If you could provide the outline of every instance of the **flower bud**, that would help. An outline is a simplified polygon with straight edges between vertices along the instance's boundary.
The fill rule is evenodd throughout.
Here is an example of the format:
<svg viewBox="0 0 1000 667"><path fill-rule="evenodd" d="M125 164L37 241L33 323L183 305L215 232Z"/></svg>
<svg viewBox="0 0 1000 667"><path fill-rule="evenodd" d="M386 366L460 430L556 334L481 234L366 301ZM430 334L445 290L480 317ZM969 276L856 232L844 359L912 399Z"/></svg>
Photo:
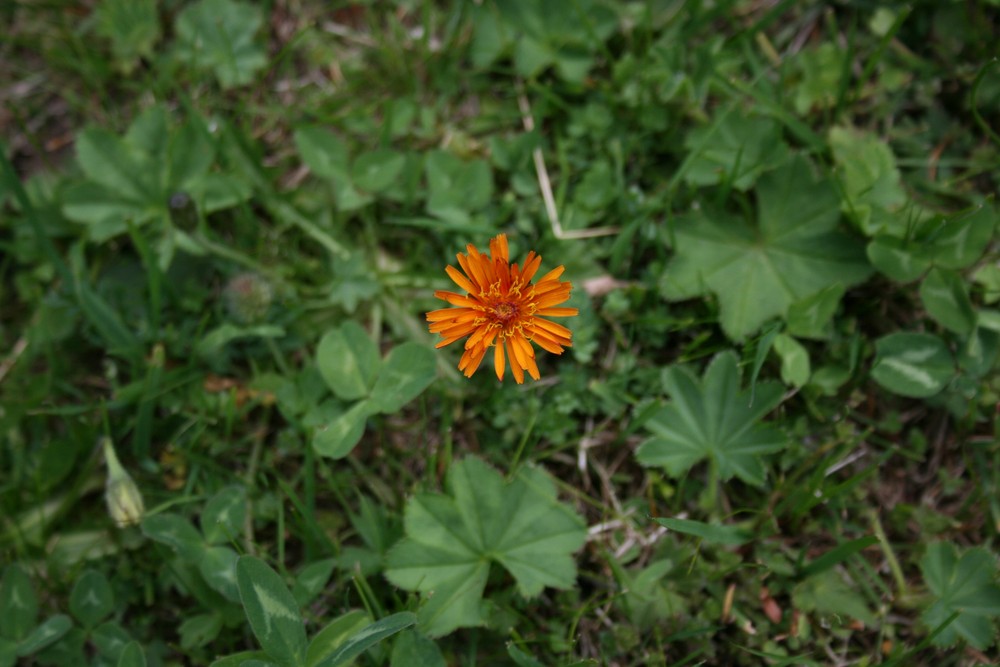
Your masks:
<svg viewBox="0 0 1000 667"><path fill-rule="evenodd" d="M241 324L249 324L263 320L266 316L273 301L274 291L272 285L263 277L255 273L244 273L233 277L227 285L224 291L225 303L230 316Z"/></svg>
<svg viewBox="0 0 1000 667"><path fill-rule="evenodd" d="M109 513L119 528L137 524L144 517L144 504L142 496L132 477L124 470L119 461L110 438L103 438L102 443L108 471L108 476L106 482L105 497Z"/></svg>

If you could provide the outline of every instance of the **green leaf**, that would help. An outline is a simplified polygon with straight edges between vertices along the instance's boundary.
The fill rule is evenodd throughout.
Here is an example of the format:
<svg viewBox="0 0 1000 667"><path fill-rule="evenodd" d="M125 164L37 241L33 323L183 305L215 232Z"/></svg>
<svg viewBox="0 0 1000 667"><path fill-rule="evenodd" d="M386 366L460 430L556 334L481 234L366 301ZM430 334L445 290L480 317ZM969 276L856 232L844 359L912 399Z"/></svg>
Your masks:
<svg viewBox="0 0 1000 667"><path fill-rule="evenodd" d="M120 138L107 130L98 128L88 128L78 133L75 144L77 160L89 180L106 188L120 199L131 202L149 202L155 200L159 193L142 176L150 173L146 163L135 159L134 154Z"/></svg>
<svg viewBox="0 0 1000 667"><path fill-rule="evenodd" d="M147 663L141 646L138 642L132 641L125 646L120 655L117 663L117 667L146 667Z"/></svg>
<svg viewBox="0 0 1000 667"><path fill-rule="evenodd" d="M814 181L809 164L801 157L761 177L758 186L758 221L755 227L726 213L695 213L675 220L675 255L660 278L660 291L670 301L685 300L711 292L719 298L721 327L731 339L742 339L758 330L764 322L774 317L784 317L793 303L837 283L847 286L863 281L871 273L861 246L856 240L835 230L839 217L834 190L827 183Z"/></svg>
<svg viewBox="0 0 1000 667"><path fill-rule="evenodd" d="M99 572L92 570L86 570L77 580L70 597L69 608L74 617L87 629L93 628L108 616L115 608L112 590L107 578Z"/></svg>
<svg viewBox="0 0 1000 667"><path fill-rule="evenodd" d="M452 154L442 151L431 151L425 157L425 169L428 189L427 212L448 222L459 223L468 222L470 213L485 207L491 200L494 188L491 168L485 160L464 161Z"/></svg>
<svg viewBox="0 0 1000 667"><path fill-rule="evenodd" d="M436 376L436 358L432 350L416 343L408 342L397 346L386 356L371 393L372 401L382 413L393 413L399 411L403 406L417 397L432 383Z"/></svg>
<svg viewBox="0 0 1000 667"><path fill-rule="evenodd" d="M17 649L17 655L22 658L36 653L59 640L63 636L72 628L72 620L64 614L57 614L47 619L37 626L25 637L20 642Z"/></svg>
<svg viewBox="0 0 1000 667"><path fill-rule="evenodd" d="M954 362L947 346L940 338L930 334L901 332L887 335L876 341L876 356L871 372L873 379L883 387L899 395L917 398L926 398L939 393L955 374Z"/></svg>
<svg viewBox="0 0 1000 667"><path fill-rule="evenodd" d="M483 622L480 604L491 563L498 563L512 575L521 594L528 597L538 595L544 587L569 588L574 584L576 569L571 554L583 545L586 534L584 523L570 507L558 502L554 482L543 471L530 467L522 468L509 483L504 483L499 473L478 458L469 457L452 465L447 478L447 494L418 494L407 503L404 520L406 536L389 552L387 578L401 588L427 593L426 602L418 613L421 629L430 636L444 635L459 627L475 626Z"/></svg>
<svg viewBox="0 0 1000 667"><path fill-rule="evenodd" d="M742 191L748 190L763 172L786 161L788 154L787 146L782 140L780 126L775 121L765 118L740 115L737 111L722 115L713 125L692 130L685 139L684 146L691 151L684 177L685 182L698 186L712 185L725 182Z"/></svg>
<svg viewBox="0 0 1000 667"><path fill-rule="evenodd" d="M267 664L266 659L267 655L261 651L244 651L217 659L211 663L210 667L243 667L243 665L252 663L257 664Z"/></svg>
<svg viewBox="0 0 1000 667"><path fill-rule="evenodd" d="M232 542L242 533L246 519L247 503L246 489L241 485L232 485L223 488L210 498L204 508L201 518L202 533L207 544L222 544Z"/></svg>
<svg viewBox="0 0 1000 667"><path fill-rule="evenodd" d="M236 567L238 556L233 549L223 546L213 546L205 549L198 561L198 568L207 583L226 598L235 602L240 600L240 593L237 587Z"/></svg>
<svg viewBox="0 0 1000 667"><path fill-rule="evenodd" d="M356 632L368 626L371 622L369 615L363 610L353 610L340 615L329 623L313 637L309 644L306 659L306 667L315 667L328 658Z"/></svg>
<svg viewBox="0 0 1000 667"><path fill-rule="evenodd" d="M804 580L795 586L792 592L792 598L796 608L805 611L856 619L868 625L874 625L877 619L868 606L863 596L849 586L836 570L824 570ZM848 625L843 619L840 625Z"/></svg>
<svg viewBox="0 0 1000 667"><path fill-rule="evenodd" d="M824 339L829 337L830 323L845 292L844 287L838 282L791 304L788 311L787 320L787 330L790 335L800 338L817 339Z"/></svg>
<svg viewBox="0 0 1000 667"><path fill-rule="evenodd" d="M374 414L379 410L370 400L361 400L340 414L329 423L317 429L312 444L316 452L329 458L338 459L348 455L359 441L364 433L368 417Z"/></svg>
<svg viewBox="0 0 1000 667"><path fill-rule="evenodd" d="M237 577L240 596L244 609L253 631L265 652L279 664L289 667L303 664L307 645L307 641L303 622L299 615L296 602L279 575L261 560L251 556L241 556L237 564Z"/></svg>
<svg viewBox="0 0 1000 667"><path fill-rule="evenodd" d="M320 372L327 385L335 395L344 400L357 400L368 396L380 368L380 361L378 348L361 325L353 321L347 321L338 328L327 332L320 341L316 355L316 362Z"/></svg>
<svg viewBox="0 0 1000 667"><path fill-rule="evenodd" d="M348 170L349 158L348 149L342 140L327 129L315 126L304 126L296 129L294 133L294 141L301 158L316 176L337 181L350 182Z"/></svg>
<svg viewBox="0 0 1000 667"><path fill-rule="evenodd" d="M117 623L110 621L102 624L89 633L89 638L102 656L115 660L119 658L126 645L132 640L129 634Z"/></svg>
<svg viewBox="0 0 1000 667"><path fill-rule="evenodd" d="M875 536L867 536L842 543L813 560L799 571L799 576L804 579L814 576L831 568L864 549L879 542Z"/></svg>
<svg viewBox="0 0 1000 667"><path fill-rule="evenodd" d="M943 327L958 334L969 334L976 325L976 315L968 294L965 280L956 272L938 268L933 268L922 281L920 289L921 299L928 314Z"/></svg>
<svg viewBox="0 0 1000 667"><path fill-rule="evenodd" d="M775 338L774 348L781 360L781 378L784 383L799 388L803 387L808 381L811 374L810 358L807 349L792 337L782 333Z"/></svg>
<svg viewBox="0 0 1000 667"><path fill-rule="evenodd" d="M983 204L971 211L965 212L945 221L940 230L930 236L929 250L936 265L944 268L958 270L972 265L983 253L992 239L997 222L997 213L991 204Z"/></svg>
<svg viewBox="0 0 1000 667"><path fill-rule="evenodd" d="M915 280L923 274L931 264L926 247L916 241L900 239L887 234L878 234L866 247L867 258L877 270L897 282L905 283Z"/></svg>
<svg viewBox="0 0 1000 667"><path fill-rule="evenodd" d="M314 666L316 667L341 667L385 639L416 623L417 616L409 612L400 612L379 620L356 631L330 655Z"/></svg>
<svg viewBox="0 0 1000 667"><path fill-rule="evenodd" d="M519 667L544 667L544 665L532 656L519 649L513 642L509 642L507 645L508 654L516 665Z"/></svg>
<svg viewBox="0 0 1000 667"><path fill-rule="evenodd" d="M222 629L223 619L219 613L208 613L189 616L182 622L178 630L180 637L180 644L183 649L190 649L206 646L214 640Z"/></svg>
<svg viewBox="0 0 1000 667"><path fill-rule="evenodd" d="M19 640L25 637L35 625L38 614L38 601L29 577L24 567L16 563L7 566L4 571L3 577L0 581L0 636L13 640Z"/></svg>
<svg viewBox="0 0 1000 667"><path fill-rule="evenodd" d="M152 55L154 45L160 39L160 24L155 0L101 0L96 12L98 33L111 41L113 53L118 65L126 74L131 72L140 57L148 57Z"/></svg>
<svg viewBox="0 0 1000 667"><path fill-rule="evenodd" d="M884 141L873 135L851 128L833 127L829 133L829 141L843 186L844 195L843 210L852 216L863 231L871 237L884 230L902 237L903 226L898 216L892 215L908 200L901 184L901 177L892 150Z"/></svg>
<svg viewBox="0 0 1000 667"><path fill-rule="evenodd" d="M17 661L17 643L11 640L3 638L0 638L0 667L14 667Z"/></svg>
<svg viewBox="0 0 1000 667"><path fill-rule="evenodd" d="M268 325L240 326L226 322L206 333L195 345L195 351L198 356L207 359L217 356L228 343L237 340L249 338L282 338L286 333L283 327L275 325Z"/></svg>
<svg viewBox="0 0 1000 667"><path fill-rule="evenodd" d="M189 120L170 135L167 150L167 182L171 190L189 191L198 187L199 183L206 175L215 159L215 150L202 123Z"/></svg>
<svg viewBox="0 0 1000 667"><path fill-rule="evenodd" d="M204 543L202 537L190 522L183 518L169 513L163 513L144 517L140 525L143 534L153 540L170 546L185 560L193 563L199 560L204 550Z"/></svg>
<svg viewBox="0 0 1000 667"><path fill-rule="evenodd" d="M201 68L211 68L224 89L251 83L257 72L268 64L264 48L256 42L255 35L263 23L261 12L257 5L231 0L201 0L188 6L178 15L176 23L177 44L176 53L180 60Z"/></svg>
<svg viewBox="0 0 1000 667"><path fill-rule="evenodd" d="M721 481L736 476L749 483L762 487L766 476L761 456L780 450L787 442L786 436L777 428L756 423L780 403L784 388L777 382L762 382L757 385L754 403L750 407L749 392L740 390L736 355L730 351L716 356L709 365L701 381L686 367L673 366L663 371L663 386L671 401L652 415L645 427L654 435L642 443L637 451L637 458L643 466L662 466L674 477L682 476L699 461L707 460L714 466Z"/></svg>
<svg viewBox="0 0 1000 667"><path fill-rule="evenodd" d="M415 630L403 630L395 641L390 658L390 667L409 667L413 665L420 665L424 667L448 667L440 648L434 641Z"/></svg>
<svg viewBox="0 0 1000 667"><path fill-rule="evenodd" d="M706 523L698 521L685 519L652 517L655 522L667 528L681 533L693 535L711 543L734 546L745 544L754 539L753 533L741 527Z"/></svg>
<svg viewBox="0 0 1000 667"><path fill-rule="evenodd" d="M991 372L1000 353L1000 333L984 325L984 319L980 313L978 326L966 339L958 351L958 364L963 372L974 378L981 378Z"/></svg>
<svg viewBox="0 0 1000 667"><path fill-rule="evenodd" d="M313 562L303 567L296 577L292 592L298 605L302 607L309 603L321 592L328 582L336 563L336 558L328 558Z"/></svg>
<svg viewBox="0 0 1000 667"><path fill-rule="evenodd" d="M957 617L934 638L934 644L941 646L952 645L961 637L980 650L984 650L993 644L996 638L992 621L1000 615L1000 588L997 584L997 570L996 559L987 549L979 547L968 549L959 556L954 544L946 542L937 542L929 545L920 563L924 579L936 598L936 602L922 613L921 618L930 629L935 629L953 614L958 613Z"/></svg>
<svg viewBox="0 0 1000 667"><path fill-rule="evenodd" d="M358 156L354 162L352 169L353 181L359 188L368 192L382 192L389 189L396 181L402 171L406 161L404 156L398 152L387 149L378 149Z"/></svg>

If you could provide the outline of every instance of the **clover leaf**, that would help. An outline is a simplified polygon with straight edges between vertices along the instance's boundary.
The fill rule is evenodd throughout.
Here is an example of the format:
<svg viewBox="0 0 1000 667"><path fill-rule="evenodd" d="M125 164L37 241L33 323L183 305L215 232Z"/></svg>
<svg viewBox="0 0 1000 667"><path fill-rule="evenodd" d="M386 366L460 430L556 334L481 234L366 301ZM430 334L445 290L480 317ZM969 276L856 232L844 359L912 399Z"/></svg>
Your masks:
<svg viewBox="0 0 1000 667"><path fill-rule="evenodd" d="M232 206L249 198L249 189L245 183L229 175L209 171L215 159L215 147L198 119L192 119L176 128L170 128L165 108L158 105L146 110L135 119L123 138L103 129L91 128L82 131L76 141L77 160L87 179L67 192L62 211L68 218L88 225L88 236L99 243L126 232L130 222L136 225L155 223L168 227L171 217L171 198L180 192L191 198L206 214Z"/></svg>
<svg viewBox="0 0 1000 667"><path fill-rule="evenodd" d="M997 583L997 561L985 548L973 548L966 551L959 557L955 545L947 542L938 542L929 545L920 565L926 583L937 599L922 615L922 619L932 631L945 623L954 613L959 614L935 636L934 643L941 646L953 645L959 638L963 638L980 651L990 646L995 641L993 618L1000 616L1000 587Z"/></svg>
<svg viewBox="0 0 1000 667"><path fill-rule="evenodd" d="M732 215L721 212L696 212L675 220L675 255L660 278L660 292L670 301L690 299L710 292L718 296L721 327L730 338L739 340L755 332L769 318L785 316L791 304L836 283L847 286L863 281L871 273L862 244L836 229L839 219L837 195L828 183L815 181L809 163L800 157L761 177L757 187L757 225L752 225Z"/></svg>
<svg viewBox="0 0 1000 667"><path fill-rule="evenodd" d="M701 381L685 366L671 366L663 371L663 386L671 400L653 415L645 426L653 435L639 446L636 456L643 466L663 466L672 476L681 476L701 460L708 460L721 482L735 476L751 484L762 486L767 475L760 456L780 450L787 442L786 436L776 427L757 424L759 420L780 403L784 388L777 382L757 382L752 405L749 391L741 391L735 352L725 352L716 356L709 365Z"/></svg>
<svg viewBox="0 0 1000 667"><path fill-rule="evenodd" d="M261 12L255 5L231 0L202 0L187 7L178 15L176 26L178 45L177 58L197 66L211 68L224 89L251 83L256 72L267 64L267 58L264 48L255 41L255 35L263 23Z"/></svg>
<svg viewBox="0 0 1000 667"><path fill-rule="evenodd" d="M404 520L406 536L389 551L386 575L391 582L404 589L426 593L426 602L418 614L421 630L430 636L442 636L460 627L481 625L483 621L480 604L492 563L498 563L512 575L522 596L537 596L544 587L568 588L573 585L577 571L571 554L583 545L587 533L582 519L568 506L557 501L554 481L539 468L524 468L505 484L500 474L480 459L469 457L452 465L447 478L447 494L427 493L417 495L407 503Z"/></svg>

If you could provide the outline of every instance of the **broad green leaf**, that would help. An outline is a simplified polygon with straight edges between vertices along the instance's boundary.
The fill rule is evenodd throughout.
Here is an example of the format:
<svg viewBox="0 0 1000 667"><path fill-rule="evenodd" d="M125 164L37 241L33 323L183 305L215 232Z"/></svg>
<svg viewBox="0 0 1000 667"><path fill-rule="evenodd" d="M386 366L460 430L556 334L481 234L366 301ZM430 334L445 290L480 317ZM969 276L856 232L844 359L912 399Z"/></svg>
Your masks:
<svg viewBox="0 0 1000 667"><path fill-rule="evenodd" d="M958 351L958 364L963 372L974 378L984 377L991 372L1000 353L1000 333L985 326L980 312L979 324L975 329L966 339Z"/></svg>
<svg viewBox="0 0 1000 667"><path fill-rule="evenodd" d="M1000 265L994 264L985 264L976 271L973 276L973 281L982 289L982 299L985 304L992 304L1000 301Z"/></svg>
<svg viewBox="0 0 1000 667"><path fill-rule="evenodd" d="M255 35L263 23L262 14L257 5L233 0L201 0L188 6L178 15L176 22L176 52L178 59L200 68L211 68L224 89L251 83L257 72L267 64L267 57L263 46L256 41Z"/></svg>
<svg viewBox="0 0 1000 667"><path fill-rule="evenodd" d="M415 630L404 630L399 635L394 644L390 659L390 667L409 667L415 665L420 665L424 667L448 667L440 648L434 641Z"/></svg>
<svg viewBox="0 0 1000 667"><path fill-rule="evenodd" d="M22 565L14 563L6 566L0 585L0 636L13 640L19 640L25 637L35 625L38 614L38 601L29 577Z"/></svg>
<svg viewBox="0 0 1000 667"><path fill-rule="evenodd" d="M968 294L965 280L955 272L934 267L922 281L920 289L921 299L928 314L943 327L958 334L969 334L976 325L976 315Z"/></svg>
<svg viewBox="0 0 1000 667"><path fill-rule="evenodd" d="M406 162L405 157L400 153L387 149L378 149L358 156L354 162L351 171L355 185L361 189L370 192L381 192L390 188L397 180Z"/></svg>
<svg viewBox="0 0 1000 667"><path fill-rule="evenodd" d="M361 438L364 433L368 417L379 411L370 400L363 400L356 403L328 423L318 428L314 436L312 444L317 453L330 458L338 459L348 455Z"/></svg>
<svg viewBox="0 0 1000 667"><path fill-rule="evenodd" d="M675 220L675 255L660 278L660 291L670 301L685 300L711 292L719 298L721 327L731 339L742 339L756 332L764 322L774 317L784 317L793 303L837 283L847 286L863 281L871 273L861 245L850 237L835 230L839 219L835 192L828 184L814 180L808 163L801 157L762 176L758 185L758 223L751 225L726 213L695 213Z"/></svg>
<svg viewBox="0 0 1000 667"><path fill-rule="evenodd" d="M240 596L244 609L253 631L265 652L277 663L290 667L303 664L307 646L307 641L303 622L298 612L298 606L279 575L261 560L251 556L241 556L237 565L237 577Z"/></svg>
<svg viewBox="0 0 1000 667"><path fill-rule="evenodd" d="M156 541L170 546L185 560L193 563L199 560L204 550L204 543L201 535L186 519L170 513L162 513L154 515L147 516L142 520L141 529L144 535Z"/></svg>
<svg viewBox="0 0 1000 667"><path fill-rule="evenodd" d="M883 387L899 395L917 398L926 398L939 393L955 374L954 361L946 344L939 338L931 334L902 332L887 335L876 341L876 357L871 370L872 377Z"/></svg>
<svg viewBox="0 0 1000 667"><path fill-rule="evenodd" d="M829 133L829 141L843 186L844 193L843 210L854 218L860 229L870 236L886 231L902 237L903 223L895 214L906 201L906 194L901 185L901 177L892 150L884 141L873 135L851 128L833 127Z"/></svg>
<svg viewBox="0 0 1000 667"><path fill-rule="evenodd" d="M75 142L77 160L84 172L91 181L104 187L116 194L118 199L130 202L152 202L159 193L148 180L151 173L146 162L137 160L135 155L119 137L107 130L98 128L88 128L79 133Z"/></svg>
<svg viewBox="0 0 1000 667"><path fill-rule="evenodd" d="M483 160L464 161L450 153L442 151L430 151L425 158L425 169L428 189L427 212L449 222L460 223L468 222L470 213L485 207L490 202L493 192L493 183L492 174L489 164Z"/></svg>
<svg viewBox="0 0 1000 667"><path fill-rule="evenodd" d="M217 659L211 663L210 667L243 667L244 663L250 663L257 660L257 664L266 664L266 659L267 655L261 651L244 651Z"/></svg>
<svg viewBox="0 0 1000 667"><path fill-rule="evenodd" d="M754 539L753 533L741 527L707 523L687 519L652 517L654 521L663 526L677 532L693 535L711 543L735 546L745 544Z"/></svg>
<svg viewBox="0 0 1000 667"><path fill-rule="evenodd" d="M931 264L926 247L916 241L900 239L887 234L877 234L866 247L867 257L874 267L880 272L897 282L906 283L917 279L926 271Z"/></svg>
<svg viewBox="0 0 1000 667"><path fill-rule="evenodd" d="M117 622L109 621L98 626L89 633L89 639L94 645L102 656L115 660L119 658L126 645L132 640L128 633Z"/></svg>
<svg viewBox="0 0 1000 667"><path fill-rule="evenodd" d="M807 349L792 337L782 333L775 338L774 349L781 360L781 378L784 383L799 388L803 387L808 381L811 374L810 358Z"/></svg>
<svg viewBox="0 0 1000 667"><path fill-rule="evenodd" d="M77 580L70 597L69 608L74 617L87 629L94 627L108 616L115 608L112 590L107 578L99 572L92 570L86 570Z"/></svg>
<svg viewBox="0 0 1000 667"><path fill-rule="evenodd" d="M447 478L447 494L419 494L408 502L404 520L406 535L389 553L386 577L400 588L428 593L428 599L418 614L421 630L430 636L444 635L459 627L479 625L482 621L480 602L491 564L498 563L513 576L520 594L530 597L539 594L544 587L570 588L575 580L576 570L571 554L583 545L586 532L583 522L572 509L557 500L555 485L547 474L537 468L522 468L510 482L505 483L499 473L478 458L469 457L452 465Z"/></svg>
<svg viewBox="0 0 1000 667"><path fill-rule="evenodd" d="M230 323L225 323L208 332L195 343L195 353L202 358L209 359L221 353L223 347L232 341L249 338L282 338L285 334L284 328L276 325L268 325L240 326Z"/></svg>
<svg viewBox="0 0 1000 667"><path fill-rule="evenodd" d="M649 629L654 625L682 611L685 607L685 600L662 582L664 576L674 568L674 563L668 559L655 560L647 567L637 570L621 570L616 572L616 576L620 580L623 593L622 600L630 621L642 629Z"/></svg>
<svg viewBox="0 0 1000 667"><path fill-rule="evenodd" d="M126 74L131 72L140 57L148 57L152 55L154 45L160 39L160 22L157 10L156 0L101 0L96 12L98 33L111 41L112 50L118 65Z"/></svg>
<svg viewBox="0 0 1000 667"><path fill-rule="evenodd" d="M303 126L294 131L294 141L302 159L316 176L337 181L350 181L349 172L349 155L347 147L341 139L325 128L314 126Z"/></svg>
<svg viewBox="0 0 1000 667"><path fill-rule="evenodd" d="M509 642L507 645L508 654L517 667L544 667L544 665L532 656L518 648L513 642Z"/></svg>
<svg viewBox="0 0 1000 667"><path fill-rule="evenodd" d="M235 540L242 534L246 517L246 505L247 499L245 486L237 485L232 485L223 488L210 498L203 510L200 522L205 540L208 544L227 544Z"/></svg>
<svg viewBox="0 0 1000 667"><path fill-rule="evenodd" d="M763 172L787 161L788 149L781 136L780 125L771 119L741 115L738 111L723 115L711 125L690 131L683 145L691 152L684 177L686 182L699 186L713 185L722 182L729 183L738 190L748 190Z"/></svg>
<svg viewBox="0 0 1000 667"><path fill-rule="evenodd" d="M801 51L794 59L795 68L801 73L801 79L795 87L794 104L797 113L802 116L816 108L829 108L835 106L842 76L844 72L845 51L833 42L824 42L817 47Z"/></svg>
<svg viewBox="0 0 1000 667"><path fill-rule="evenodd" d="M174 191L189 191L198 187L199 182L206 175L215 159L215 149L208 135L208 131L203 127L201 122L190 120L170 134L167 150L167 186Z"/></svg>
<svg viewBox="0 0 1000 667"><path fill-rule="evenodd" d="M368 396L380 368L380 361L378 348L361 325L353 321L347 321L339 327L326 333L320 341L316 355L316 362L320 372L327 385L335 395L344 400L357 400Z"/></svg>
<svg viewBox="0 0 1000 667"><path fill-rule="evenodd" d="M930 629L935 629L948 619L953 613L958 612L958 616L934 638L934 644L941 646L952 645L961 637L980 650L985 650L996 641L993 622L1000 614L1000 587L997 583L997 560L986 548L979 547L966 550L960 556L954 544L946 542L937 542L929 545L920 563L921 570L925 581L936 598L935 603L924 611L921 618Z"/></svg>
<svg viewBox="0 0 1000 667"><path fill-rule="evenodd" d="M57 641L72 628L72 620L64 614L57 614L47 619L37 626L25 637L20 642L17 649L17 655L21 657L29 656L38 652Z"/></svg>
<svg viewBox="0 0 1000 667"><path fill-rule="evenodd" d="M432 350L416 343L408 342L397 346L386 356L371 393L372 400L379 410L385 413L396 412L419 395L432 383L436 376L436 358Z"/></svg>
<svg viewBox="0 0 1000 667"><path fill-rule="evenodd" d="M701 381L686 367L673 366L663 371L663 386L671 400L654 414L645 426L654 435L641 444L636 457L643 466L662 466L674 477L682 476L699 461L706 460L716 469L719 479L725 481L734 475L751 484L762 486L767 476L761 456L780 450L787 442L786 436L775 427L757 423L781 402L783 387L777 382L762 382L757 385L755 400L750 407L749 391L741 391L736 355L728 351L716 356L709 365Z"/></svg>
<svg viewBox="0 0 1000 667"><path fill-rule="evenodd" d="M11 640L0 637L0 667L14 667L17 661L17 643Z"/></svg>
<svg viewBox="0 0 1000 667"><path fill-rule="evenodd" d="M117 663L117 667L146 667L147 663L141 646L138 642L132 641L125 646L120 655Z"/></svg>
<svg viewBox="0 0 1000 667"><path fill-rule="evenodd" d="M941 228L930 235L929 249L937 266L956 270L963 269L973 264L983 253L993 237L998 217L992 203L988 203L944 221Z"/></svg>
<svg viewBox="0 0 1000 667"><path fill-rule="evenodd" d="M817 339L823 339L829 336L830 323L845 292L844 288L840 283L836 283L789 305L787 317L787 330L790 335L800 338Z"/></svg>
<svg viewBox="0 0 1000 667"><path fill-rule="evenodd" d="M178 630L180 637L181 648L190 649L206 646L214 640L222 629L223 619L219 613L209 613L188 616L181 624Z"/></svg>
<svg viewBox="0 0 1000 667"><path fill-rule="evenodd" d="M292 593L300 607L304 606L310 602L321 592L328 582L336 563L336 558L328 558L313 562L303 567L296 577Z"/></svg>
<svg viewBox="0 0 1000 667"><path fill-rule="evenodd" d="M385 639L416 623L417 617L409 612L401 612L381 619L354 632L330 655L315 665L315 667L341 667Z"/></svg>
<svg viewBox="0 0 1000 667"><path fill-rule="evenodd" d="M236 567L238 556L234 550L225 546L213 546L205 549L198 561L198 568L207 583L226 598L235 602L240 600L240 594L237 585Z"/></svg>
<svg viewBox="0 0 1000 667"><path fill-rule="evenodd" d="M792 592L792 598L796 608L808 612L814 612L842 617L841 624L847 625L848 619L856 619L868 625L873 625L877 619L868 606L863 595L849 586L836 570L825 570L804 580L795 586Z"/></svg>
<svg viewBox="0 0 1000 667"><path fill-rule="evenodd" d="M371 622L369 615L363 610L352 610L340 615L329 623L313 637L309 644L305 661L306 667L315 667L328 658L356 632L368 626Z"/></svg>

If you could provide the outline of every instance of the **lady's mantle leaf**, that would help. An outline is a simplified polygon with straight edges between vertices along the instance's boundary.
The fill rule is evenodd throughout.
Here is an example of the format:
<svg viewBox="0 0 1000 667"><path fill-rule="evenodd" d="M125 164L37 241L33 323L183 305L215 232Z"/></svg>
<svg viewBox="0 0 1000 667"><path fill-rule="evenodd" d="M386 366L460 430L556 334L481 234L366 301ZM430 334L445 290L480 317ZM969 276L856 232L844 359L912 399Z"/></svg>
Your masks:
<svg viewBox="0 0 1000 667"><path fill-rule="evenodd" d="M583 521L571 508L557 501L555 485L547 474L536 468L524 468L508 483L504 483L499 473L481 460L469 457L453 465L447 479L448 494L420 494L408 503L405 514L405 537L389 552L387 578L404 589L428 592L427 601L418 614L421 630L430 636L444 635L459 627L481 625L480 604L491 563L496 561L513 575L521 595L535 596L545 587L570 588L573 584L577 571L571 554L583 545L586 533Z"/></svg>
<svg viewBox="0 0 1000 667"><path fill-rule="evenodd" d="M961 637L980 650L986 649L996 639L991 619L1000 616L1000 587L997 583L997 564L995 559L985 548L971 548L959 558L954 545L946 542L930 544L920 564L924 579L937 599L922 615L922 620L933 630L949 619L954 612L959 614L935 638L933 643L944 646L953 644Z"/></svg>
<svg viewBox="0 0 1000 667"><path fill-rule="evenodd" d="M638 448L637 457L642 466L663 466L673 476L683 475L699 461L706 459L715 466L720 480L726 480L735 475L751 484L763 485L766 474L760 455L780 450L786 443L786 436L776 428L755 423L779 404L783 391L782 386L775 382L758 382L752 406L749 392L740 390L736 354L726 351L713 359L700 382L688 368L673 366L663 372L664 389L672 400L654 414L646 426L654 435Z"/></svg>
<svg viewBox="0 0 1000 667"><path fill-rule="evenodd" d="M212 68L222 87L226 88L251 83L257 71L267 64L266 54L262 46L255 41L255 34L264 22L261 13L256 5L230 0L202 0L185 8L178 16L176 26L178 41L177 58L197 66Z"/></svg>
<svg viewBox="0 0 1000 667"><path fill-rule="evenodd" d="M839 219L837 195L828 183L813 181L811 168L804 158L796 158L782 167L762 176L757 187L757 224L753 226L726 213L694 213L676 221L675 255L661 277L660 290L666 298L673 301L692 298L710 292L719 298L721 327L731 339L741 339L757 331L764 322L776 316L785 316L791 304L836 283L846 286L863 281L871 272L861 243L835 229Z"/></svg>

